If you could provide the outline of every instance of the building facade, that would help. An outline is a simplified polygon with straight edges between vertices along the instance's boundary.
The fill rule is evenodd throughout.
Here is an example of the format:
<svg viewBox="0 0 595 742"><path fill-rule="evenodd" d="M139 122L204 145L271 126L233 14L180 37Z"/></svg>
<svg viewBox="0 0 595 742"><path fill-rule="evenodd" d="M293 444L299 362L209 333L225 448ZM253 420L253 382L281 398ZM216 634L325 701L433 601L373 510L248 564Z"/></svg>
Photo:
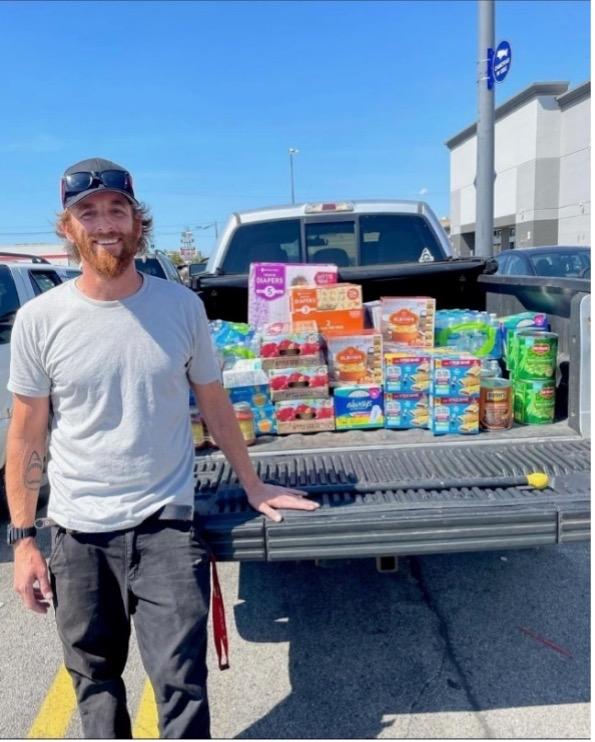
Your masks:
<svg viewBox="0 0 595 742"><path fill-rule="evenodd" d="M561 244L572 245L590 245L590 80L569 91L566 82L534 83L498 107L495 116L494 253L506 248ZM454 254L464 256L474 254L476 206L475 183L477 149L476 122L448 140L446 144L450 151L450 233Z"/></svg>

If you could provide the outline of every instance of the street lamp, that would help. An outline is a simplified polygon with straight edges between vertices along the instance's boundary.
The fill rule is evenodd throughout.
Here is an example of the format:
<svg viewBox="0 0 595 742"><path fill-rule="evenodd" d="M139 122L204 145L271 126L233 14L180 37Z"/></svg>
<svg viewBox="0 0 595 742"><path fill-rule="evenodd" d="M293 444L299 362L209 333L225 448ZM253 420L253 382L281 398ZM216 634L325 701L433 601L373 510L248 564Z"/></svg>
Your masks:
<svg viewBox="0 0 595 742"><path fill-rule="evenodd" d="M296 148L289 148L288 152L289 154L290 170L291 190L291 194L292 204L296 203L295 202L294 173L293 162L293 156L299 153L299 150Z"/></svg>
<svg viewBox="0 0 595 742"><path fill-rule="evenodd" d="M218 239L218 225L217 221L204 225L194 225L194 228L203 230L206 229L213 227L214 228L215 238Z"/></svg>

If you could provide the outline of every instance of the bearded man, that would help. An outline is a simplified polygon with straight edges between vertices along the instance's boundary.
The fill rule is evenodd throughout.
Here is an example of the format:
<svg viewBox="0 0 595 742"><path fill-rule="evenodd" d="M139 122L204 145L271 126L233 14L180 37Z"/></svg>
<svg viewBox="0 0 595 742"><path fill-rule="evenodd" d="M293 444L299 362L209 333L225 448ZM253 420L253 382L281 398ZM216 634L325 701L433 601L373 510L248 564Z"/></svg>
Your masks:
<svg viewBox="0 0 595 742"><path fill-rule="evenodd" d="M209 429L234 469L253 508L276 521L282 520L277 508L315 509L317 504L304 499L304 493L263 483L257 476L220 377L202 301L185 286L136 272L134 256L145 248L152 221L147 209L136 200L129 171L108 160L93 158L68 167L61 181L63 210L56 227L83 268L81 276L31 300L18 312L12 333L9 389L13 394L13 413L7 441L6 486L11 519L7 538L14 547L14 586L26 607L43 615L52 601L67 668L73 681L86 738L131 738L131 727L122 675L127 657L132 617L142 660L155 692L162 738L206 738L211 735L206 685L206 637L210 588L208 552L193 513L193 449L187 393L191 386ZM47 564L35 541L34 523L46 444L50 405L52 410L48 471L50 489L48 516L53 523L52 552Z"/></svg>

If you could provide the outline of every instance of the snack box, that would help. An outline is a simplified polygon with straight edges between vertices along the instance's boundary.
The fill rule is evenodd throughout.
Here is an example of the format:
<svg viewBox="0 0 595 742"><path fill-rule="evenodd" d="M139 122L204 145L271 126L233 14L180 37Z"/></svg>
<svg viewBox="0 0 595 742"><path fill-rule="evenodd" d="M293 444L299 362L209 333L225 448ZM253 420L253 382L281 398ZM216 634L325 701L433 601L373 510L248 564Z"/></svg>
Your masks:
<svg viewBox="0 0 595 742"><path fill-rule="evenodd" d="M230 400L233 404L244 402L248 403L253 414L255 431L257 435L276 434L276 420L275 409L271 399L270 388L268 383L249 386L238 386L227 389Z"/></svg>
<svg viewBox="0 0 595 742"><path fill-rule="evenodd" d="M473 399L457 397L436 397L430 396L430 429L434 435L451 434L475 434L479 432L479 399Z"/></svg>
<svg viewBox="0 0 595 742"><path fill-rule="evenodd" d="M336 387L334 391L335 415L335 424L336 430L378 428L384 426L383 397L383 390L381 385L374 384L372 385L357 385Z"/></svg>
<svg viewBox="0 0 595 742"><path fill-rule="evenodd" d="M356 333L352 332L332 332L324 334L328 361L330 386L335 386L343 384L382 384L383 379L382 358L382 337L376 330L362 330Z"/></svg>
<svg viewBox="0 0 595 742"><path fill-rule="evenodd" d="M384 399L385 405L385 428L405 429L416 428L429 428L429 395L424 393L394 393L385 391Z"/></svg>
<svg viewBox="0 0 595 742"><path fill-rule="evenodd" d="M269 382L271 390L271 399L275 401L304 398L306 396L313 398L323 398L329 396L329 381L328 368L325 364L318 366L296 366L285 369L271 369L269 373Z"/></svg>
<svg viewBox="0 0 595 742"><path fill-rule="evenodd" d="M434 397L444 396L449 397L476 398L480 397L481 367L481 360L471 355L459 354L451 354L447 355L437 354L432 359L432 370L430 390Z"/></svg>
<svg viewBox="0 0 595 742"><path fill-rule="evenodd" d="M429 392L432 366L432 356L422 348L411 348L410 350L384 353L384 383L385 391L393 393L414 393L419 394Z"/></svg>
<svg viewBox="0 0 595 742"><path fill-rule="evenodd" d="M381 330L383 337L386 341L398 343L403 346L419 346L427 348L432 348L434 344L435 299L428 297L381 297Z"/></svg>
<svg viewBox="0 0 595 742"><path fill-rule="evenodd" d="M316 322L320 332L325 332L329 330L350 331L359 331L364 329L364 312L362 302L362 290L360 285L345 283L318 287L291 287L290 292L290 314L293 322L312 320Z"/></svg>
<svg viewBox="0 0 595 742"><path fill-rule="evenodd" d="M332 398L320 399L305 398L297 400L289 400L277 402L275 408L278 434L301 433L328 431L333 431L335 427L334 406Z"/></svg>
<svg viewBox="0 0 595 742"><path fill-rule="evenodd" d="M290 321L289 300L289 287L294 286L321 286L337 283L337 266L332 264L251 263L249 272L248 285L248 321L251 326L259 328L265 324L279 321L286 322Z"/></svg>

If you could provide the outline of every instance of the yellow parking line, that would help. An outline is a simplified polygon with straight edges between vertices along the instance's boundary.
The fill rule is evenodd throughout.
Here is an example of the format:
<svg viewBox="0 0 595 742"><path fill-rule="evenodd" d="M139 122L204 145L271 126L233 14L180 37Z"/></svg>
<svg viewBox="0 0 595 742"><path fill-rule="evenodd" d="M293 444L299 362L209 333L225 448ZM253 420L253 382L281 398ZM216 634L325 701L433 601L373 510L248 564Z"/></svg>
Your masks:
<svg viewBox="0 0 595 742"><path fill-rule="evenodd" d="M71 678L63 664L58 671L37 715L27 734L28 739L55 739L64 738L66 732L76 707L76 699Z"/></svg>
<svg viewBox="0 0 595 742"><path fill-rule="evenodd" d="M154 692L149 680L146 680L133 729L133 738L155 739L159 738L158 723L158 716Z"/></svg>

